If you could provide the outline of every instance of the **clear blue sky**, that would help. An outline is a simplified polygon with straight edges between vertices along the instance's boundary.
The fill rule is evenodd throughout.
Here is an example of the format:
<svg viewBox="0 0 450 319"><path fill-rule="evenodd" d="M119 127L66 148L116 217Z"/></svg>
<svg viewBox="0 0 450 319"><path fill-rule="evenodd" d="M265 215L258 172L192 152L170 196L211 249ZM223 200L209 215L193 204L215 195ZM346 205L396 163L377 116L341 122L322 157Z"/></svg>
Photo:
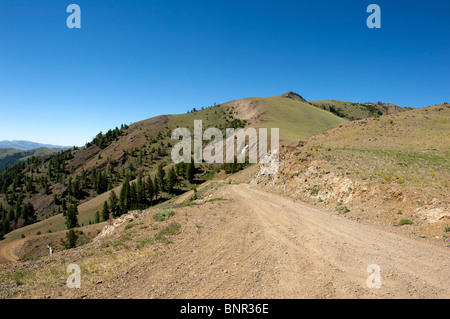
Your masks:
<svg viewBox="0 0 450 319"><path fill-rule="evenodd" d="M251 96L275 96L293 90L308 100L333 99L359 102L378 101L391 102L402 106L419 107L450 101L450 0L411 1L395 0L264 1L240 0L175 1L171 0L0 0L0 140L22 139L62 145L83 145L100 131L163 114L184 113L189 109ZM66 8L71 2L81 6L81 29L68 29ZM368 29L366 8L371 2L381 6L381 29Z"/></svg>

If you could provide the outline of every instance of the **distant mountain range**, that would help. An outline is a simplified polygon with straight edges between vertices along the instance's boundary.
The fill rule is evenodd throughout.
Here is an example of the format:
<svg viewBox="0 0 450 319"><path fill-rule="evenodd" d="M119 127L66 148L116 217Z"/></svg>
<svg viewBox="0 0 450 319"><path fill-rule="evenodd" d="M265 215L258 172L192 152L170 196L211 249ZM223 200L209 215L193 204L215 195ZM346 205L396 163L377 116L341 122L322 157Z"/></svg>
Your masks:
<svg viewBox="0 0 450 319"><path fill-rule="evenodd" d="M71 148L67 146L60 146L48 144L44 144L28 141L19 140L9 141L3 140L5 141L0 141L0 172L4 170L6 167L10 167L17 163L33 156L40 156L47 155Z"/></svg>
<svg viewBox="0 0 450 319"><path fill-rule="evenodd" d="M5 141L0 141L0 148L13 148L17 150L25 151L40 148L47 148L60 150L67 149L71 148L71 146L60 146L48 144L43 144L29 141L19 140L15 140L11 141L3 140Z"/></svg>

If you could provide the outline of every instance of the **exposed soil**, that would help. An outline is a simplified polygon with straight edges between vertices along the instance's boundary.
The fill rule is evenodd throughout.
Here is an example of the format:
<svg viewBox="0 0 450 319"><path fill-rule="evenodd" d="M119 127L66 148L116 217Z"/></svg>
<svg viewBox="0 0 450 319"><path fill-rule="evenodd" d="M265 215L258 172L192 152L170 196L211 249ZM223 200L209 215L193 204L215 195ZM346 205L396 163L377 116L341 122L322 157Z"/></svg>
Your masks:
<svg viewBox="0 0 450 319"><path fill-rule="evenodd" d="M0 245L0 262L8 262L6 261L15 262L19 260L19 258L15 252L18 247L24 243L25 239L20 239L22 240L18 240L11 242L6 243L2 245Z"/></svg>
<svg viewBox="0 0 450 319"><path fill-rule="evenodd" d="M369 221L348 219L345 215L320 210L290 198L261 190L246 184L223 184L204 192L203 199L221 198L221 200L177 208L174 215L166 223L176 221L181 224L181 233L171 237L172 244L157 243L140 250L131 248L118 250L101 248L101 244L127 234L126 229L118 229L112 238L103 238L80 248L21 264L3 265L0 273L7 275L11 268L35 271L34 280L17 286L6 280L0 281L0 290L5 291L1 297L104 298L450 298L450 248L399 232L394 228L384 228ZM70 289L65 286L67 276L64 272L69 263L79 263L82 270L82 288ZM379 265L381 272L381 288L368 288L366 281L370 274L366 269L373 264ZM143 225L156 226L151 217L154 211L147 211L139 217ZM139 235L147 231L139 230Z"/></svg>

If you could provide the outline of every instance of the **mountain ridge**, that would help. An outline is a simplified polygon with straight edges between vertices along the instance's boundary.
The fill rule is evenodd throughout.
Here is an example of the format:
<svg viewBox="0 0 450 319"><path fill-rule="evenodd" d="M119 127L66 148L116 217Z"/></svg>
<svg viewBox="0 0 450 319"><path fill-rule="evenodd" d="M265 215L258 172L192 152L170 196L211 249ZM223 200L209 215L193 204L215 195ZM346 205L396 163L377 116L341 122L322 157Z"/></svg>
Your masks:
<svg viewBox="0 0 450 319"><path fill-rule="evenodd" d="M49 144L40 143L24 140L4 140L0 141L0 149L5 148L13 148L17 150L24 151L26 151L45 147L46 148L61 150L68 149L72 147L73 146L64 146Z"/></svg>

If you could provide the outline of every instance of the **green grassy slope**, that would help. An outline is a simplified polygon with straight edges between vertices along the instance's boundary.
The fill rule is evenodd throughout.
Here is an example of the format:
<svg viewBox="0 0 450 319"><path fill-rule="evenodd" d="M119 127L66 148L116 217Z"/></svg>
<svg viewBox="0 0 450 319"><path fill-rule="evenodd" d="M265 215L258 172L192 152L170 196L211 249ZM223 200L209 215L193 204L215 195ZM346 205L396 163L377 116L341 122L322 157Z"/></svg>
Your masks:
<svg viewBox="0 0 450 319"><path fill-rule="evenodd" d="M309 103L317 107L331 112L342 117L352 120L357 120L370 117L393 114L401 112L408 110L408 108L401 107L390 103L359 103L335 100L317 100L315 101L309 101Z"/></svg>
<svg viewBox="0 0 450 319"><path fill-rule="evenodd" d="M441 104L385 116L353 121L313 136L308 141L308 147L316 148L324 157L349 174L356 174L362 177L379 179L384 182L411 183L416 186L432 186L442 190L448 190L450 175L450 137L448 133L450 129L450 104Z"/></svg>
<svg viewBox="0 0 450 319"><path fill-rule="evenodd" d="M280 139L283 141L295 141L307 138L320 131L325 130L333 126L347 122L348 120L337 116L331 113L304 102L279 96L273 97L254 97L230 102L225 104L227 106L235 106L240 114L247 103L249 110L253 115L254 121L250 121L254 127L280 128Z"/></svg>

